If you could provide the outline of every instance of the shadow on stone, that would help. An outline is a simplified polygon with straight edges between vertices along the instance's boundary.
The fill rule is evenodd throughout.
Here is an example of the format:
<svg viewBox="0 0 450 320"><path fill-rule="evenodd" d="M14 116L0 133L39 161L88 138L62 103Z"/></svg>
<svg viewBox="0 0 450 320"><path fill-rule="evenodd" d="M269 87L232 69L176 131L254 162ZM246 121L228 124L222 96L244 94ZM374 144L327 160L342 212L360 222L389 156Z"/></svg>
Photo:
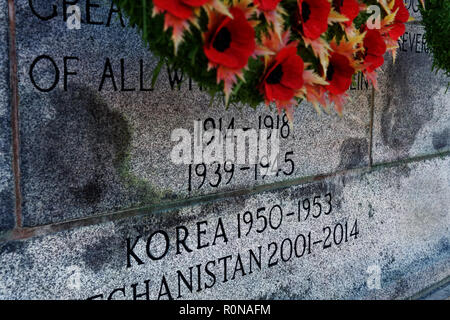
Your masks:
<svg viewBox="0 0 450 320"><path fill-rule="evenodd" d="M69 92L59 90L51 93L49 101L53 109L51 113L45 116L51 120L44 121L33 119L37 124L36 128L25 128L32 131L24 135L23 150L25 201L25 224L40 224L81 217L91 214L131 207L154 202L158 197L149 183L140 180L129 172L129 151L132 133L127 121L120 112L109 109L107 104L91 89L80 85Z"/></svg>

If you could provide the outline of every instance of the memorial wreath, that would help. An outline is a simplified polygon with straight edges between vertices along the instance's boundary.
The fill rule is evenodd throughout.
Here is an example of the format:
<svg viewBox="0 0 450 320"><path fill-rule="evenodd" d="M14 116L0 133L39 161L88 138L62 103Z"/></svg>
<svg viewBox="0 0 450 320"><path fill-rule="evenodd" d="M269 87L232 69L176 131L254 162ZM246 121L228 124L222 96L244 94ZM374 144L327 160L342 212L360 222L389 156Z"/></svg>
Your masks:
<svg viewBox="0 0 450 320"><path fill-rule="evenodd" d="M405 33L405 23L411 19L402 0L152 0L114 0L128 17L131 25L139 28L143 39L153 53L161 59L152 78L154 82L162 66L166 63L185 72L203 88L207 89L213 99L218 93L225 98L226 105L233 103L241 103L254 107L263 102L276 105L278 111L284 110L291 121L293 108L306 99L318 110L329 110L331 105L341 115L354 74L361 72L377 88L377 69L384 64L384 52L389 51L395 60L398 38Z"/></svg>

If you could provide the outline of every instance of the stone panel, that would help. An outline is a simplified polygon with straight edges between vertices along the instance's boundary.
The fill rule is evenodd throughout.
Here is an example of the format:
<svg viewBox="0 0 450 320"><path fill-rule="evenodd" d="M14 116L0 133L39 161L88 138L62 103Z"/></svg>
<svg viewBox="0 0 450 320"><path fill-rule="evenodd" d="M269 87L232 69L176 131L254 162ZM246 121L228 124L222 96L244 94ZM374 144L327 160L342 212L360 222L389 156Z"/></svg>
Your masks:
<svg viewBox="0 0 450 320"><path fill-rule="evenodd" d="M374 134L374 161L378 163L442 152L450 150L450 92L446 92L448 80L441 72L437 74L431 70L432 66L432 58L429 53L424 38L424 27L416 25L408 25L406 33L399 41L400 46L397 59L394 64L391 57L386 56L384 72L380 77L380 90L377 94L377 99L375 107Z"/></svg>
<svg viewBox="0 0 450 320"><path fill-rule="evenodd" d="M394 167L381 168L361 175L343 175L290 188L243 197L238 197L158 214L105 223L21 241L0 244L0 299L75 299L95 298L133 299L135 293L138 298L160 299L172 298L199 299L400 299L409 297L450 275L449 229L450 225L448 197L450 190L449 157Z"/></svg>
<svg viewBox="0 0 450 320"><path fill-rule="evenodd" d="M262 184L366 166L368 162L368 125L370 89L361 78L355 85L343 119L334 113L318 115L312 106L303 103L296 112L293 128L289 127L286 119L261 105L256 111L242 106L232 106L226 111L222 102L217 100L210 105L209 96L187 78L164 66L152 91L151 86L152 73L159 63L144 47L136 30L122 27L122 22L109 1L98 2L78 1L82 18L81 29L69 29L64 20L65 8L61 2L33 1L18 0L17 15L21 118L24 226L33 226L46 224L124 209L141 207L172 200L251 187ZM200 120L205 128L263 129L270 126L280 129L285 139L281 139L281 170L278 176L262 177L265 171L261 166L231 165L217 164L204 166L175 165L170 160L170 152L177 143L170 141L174 129L183 128L193 132L195 120Z"/></svg>

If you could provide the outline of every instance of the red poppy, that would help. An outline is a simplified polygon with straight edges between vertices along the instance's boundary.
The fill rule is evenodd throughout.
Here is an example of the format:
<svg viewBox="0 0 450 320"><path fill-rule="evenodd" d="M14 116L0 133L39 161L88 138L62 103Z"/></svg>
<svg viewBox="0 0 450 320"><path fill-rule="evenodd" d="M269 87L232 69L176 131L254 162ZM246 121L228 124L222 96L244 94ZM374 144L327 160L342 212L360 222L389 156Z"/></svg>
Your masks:
<svg viewBox="0 0 450 320"><path fill-rule="evenodd" d="M159 8L168 12L174 16L180 19L188 19L192 15L194 7L201 7L211 0L153 0L155 6Z"/></svg>
<svg viewBox="0 0 450 320"><path fill-rule="evenodd" d="M254 4L262 11L271 11L275 10L277 6L281 0L253 0Z"/></svg>
<svg viewBox="0 0 450 320"><path fill-rule="evenodd" d="M352 81L352 77L354 73L354 69L351 67L349 59L345 56L335 52L331 54L326 76L326 80L330 84L325 88L331 93L337 95L341 94L348 90L350 86Z"/></svg>
<svg viewBox="0 0 450 320"><path fill-rule="evenodd" d="M384 58L383 56L387 48L385 43L379 31L377 30L368 30L366 35L364 39L363 45L365 50L365 58L364 62L368 65L367 70L368 72L372 72L379 67L384 64Z"/></svg>
<svg viewBox="0 0 450 320"><path fill-rule="evenodd" d="M392 10L394 13L398 8L397 14L396 14L394 23L389 31L389 35L393 40L397 41L399 37L405 33L406 29L405 25L404 23L408 21L410 16L408 11L405 6L403 0L395 0L394 6Z"/></svg>
<svg viewBox="0 0 450 320"><path fill-rule="evenodd" d="M303 87L304 81L303 79L304 63L300 56L297 55L297 48L294 46L288 46L280 50L274 59L274 61L268 69L268 71L264 76L261 88L269 102L275 101L282 102L288 101L292 99L297 91Z"/></svg>
<svg viewBox="0 0 450 320"><path fill-rule="evenodd" d="M349 21L343 22L348 26L350 26L355 18L358 16L360 10L359 9L359 5L357 1L355 0L333 0L333 6L337 12L343 15L349 19Z"/></svg>
<svg viewBox="0 0 450 320"><path fill-rule="evenodd" d="M326 0L297 0L300 18L302 25L303 34L309 39L314 40L318 38L323 33L327 30L328 26L328 17L330 13L331 9L331 4Z"/></svg>
<svg viewBox="0 0 450 320"><path fill-rule="evenodd" d="M223 15L213 30L209 30L206 36L204 47L204 53L212 63L232 69L241 69L245 67L248 62L249 57L254 53L256 45L255 42L255 31L246 19L245 14L241 9L234 7L229 10L234 19Z"/></svg>

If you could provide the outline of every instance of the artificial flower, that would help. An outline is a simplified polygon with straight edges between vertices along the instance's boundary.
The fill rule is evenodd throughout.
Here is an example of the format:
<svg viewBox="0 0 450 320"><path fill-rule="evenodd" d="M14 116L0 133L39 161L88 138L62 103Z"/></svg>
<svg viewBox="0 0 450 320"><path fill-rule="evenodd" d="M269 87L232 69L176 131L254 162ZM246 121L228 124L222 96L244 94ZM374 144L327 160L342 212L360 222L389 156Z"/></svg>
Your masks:
<svg viewBox="0 0 450 320"><path fill-rule="evenodd" d="M181 67L190 62L191 68L206 61L208 72L192 72L192 76L214 92L219 88L223 89L226 104L231 101L242 101L256 107L262 100L269 104L275 104L280 113L283 109L292 124L293 109L302 99L311 102L317 111L321 112L320 104L327 112L332 105L341 116L354 73L361 72L377 88L377 69L384 63L384 52L391 52L395 60L398 39L405 31L405 22L411 20L402 0L292 0L288 1L274 0L153 0L153 14L164 14L164 31L170 31L176 52L187 31L192 34L184 39L195 40L182 49L188 55L180 60ZM357 30L353 21L367 18L359 14L375 2L384 10L378 30L369 30L363 20ZM211 75L215 77L216 85L207 86Z"/></svg>
<svg viewBox="0 0 450 320"><path fill-rule="evenodd" d="M384 55L386 51L386 45L379 31L374 29L372 30L368 30L364 38L363 44L364 50L364 63L368 72L372 72L376 69L383 65L384 61Z"/></svg>
<svg viewBox="0 0 450 320"><path fill-rule="evenodd" d="M179 46L183 39L184 32L189 29L190 25L198 26L198 18L200 10L202 7L209 12L215 10L225 15L231 16L225 4L218 0L153 0L154 7L153 8L153 16L160 14L164 14L164 30L166 31L171 28L172 38L174 45L175 53L177 53Z"/></svg>
<svg viewBox="0 0 450 320"><path fill-rule="evenodd" d="M293 119L293 109L298 103L296 99L302 99L315 100L313 88L319 85L328 85L326 81L312 70L308 69L310 63L304 63L302 59L297 53L298 41L290 41L290 31L285 31L281 37L275 32L269 30L268 34L262 37L262 43L266 53L264 55L265 69L259 89L264 95L266 104L275 103L279 112L283 109L292 125ZM318 104L313 103L315 107Z"/></svg>
<svg viewBox="0 0 450 320"><path fill-rule="evenodd" d="M204 5L210 1L208 0L153 0L155 6L161 10L165 11L174 16L180 19L186 19L190 18L193 14L195 9L200 7Z"/></svg>
<svg viewBox="0 0 450 320"><path fill-rule="evenodd" d="M244 80L243 73L243 69L247 68L248 61L251 56L255 56L256 47L254 23L247 19L254 13L253 9L248 6L248 0L239 2L239 4L229 9L232 18L216 12L211 13L207 32L203 35L204 41L203 50L209 61L208 66L208 70L215 68L217 73L217 84L224 80L224 90L227 102L232 90L233 85L237 82L237 78Z"/></svg>
<svg viewBox="0 0 450 320"><path fill-rule="evenodd" d="M319 58L321 67L325 69L329 62L330 51L331 49L327 40L322 35L328 30L328 26L334 23L340 23L348 21L349 19L332 9L331 0L297 0L298 6L298 19L301 25L293 27L299 31L306 46L307 47L311 47L315 56Z"/></svg>
<svg viewBox="0 0 450 320"><path fill-rule="evenodd" d="M281 36L283 25L283 15L288 15L284 10L279 4L282 0L254 0L253 2L256 8L258 13L262 13L264 16L268 24L272 26L276 33Z"/></svg>
<svg viewBox="0 0 450 320"><path fill-rule="evenodd" d="M351 26L353 21L358 15L360 10L358 2L355 0L333 0L333 8L339 13L348 18L348 20L344 22L345 26L349 27Z"/></svg>
<svg viewBox="0 0 450 320"><path fill-rule="evenodd" d="M230 12L233 18L224 15L219 18L215 26L210 30L206 36L206 41L204 45L204 51L210 62L219 65L232 69L241 69L247 64L248 60L253 53L256 47L255 40L255 31L247 20L243 11L237 8L231 8Z"/></svg>
<svg viewBox="0 0 450 320"><path fill-rule="evenodd" d="M338 95L346 92L350 86L352 81L352 77L355 71L352 67L349 59L345 56L341 54L333 52L330 58L330 62L327 69L326 76L326 81L330 83L326 88L329 92L335 95Z"/></svg>
<svg viewBox="0 0 450 320"><path fill-rule="evenodd" d="M262 11L272 11L276 9L281 0L254 0L253 3Z"/></svg>
<svg viewBox="0 0 450 320"><path fill-rule="evenodd" d="M301 24L302 31L305 37L314 40L318 38L327 30L328 26L328 17L330 13L331 9L331 3L327 0L298 0L298 7Z"/></svg>
<svg viewBox="0 0 450 320"><path fill-rule="evenodd" d="M406 30L405 24L409 19L410 18L409 13L404 4L403 0L395 0L392 10L395 14L395 19L393 24L390 30L389 31L389 35L393 40L397 41L399 37L405 33L405 28Z"/></svg>
<svg viewBox="0 0 450 320"><path fill-rule="evenodd" d="M303 79L304 63L300 56L298 56L296 46L287 46L280 51L274 58L272 63L263 78L263 90L267 101L271 102L278 101L290 101L294 96L297 90L301 89L303 86Z"/></svg>

